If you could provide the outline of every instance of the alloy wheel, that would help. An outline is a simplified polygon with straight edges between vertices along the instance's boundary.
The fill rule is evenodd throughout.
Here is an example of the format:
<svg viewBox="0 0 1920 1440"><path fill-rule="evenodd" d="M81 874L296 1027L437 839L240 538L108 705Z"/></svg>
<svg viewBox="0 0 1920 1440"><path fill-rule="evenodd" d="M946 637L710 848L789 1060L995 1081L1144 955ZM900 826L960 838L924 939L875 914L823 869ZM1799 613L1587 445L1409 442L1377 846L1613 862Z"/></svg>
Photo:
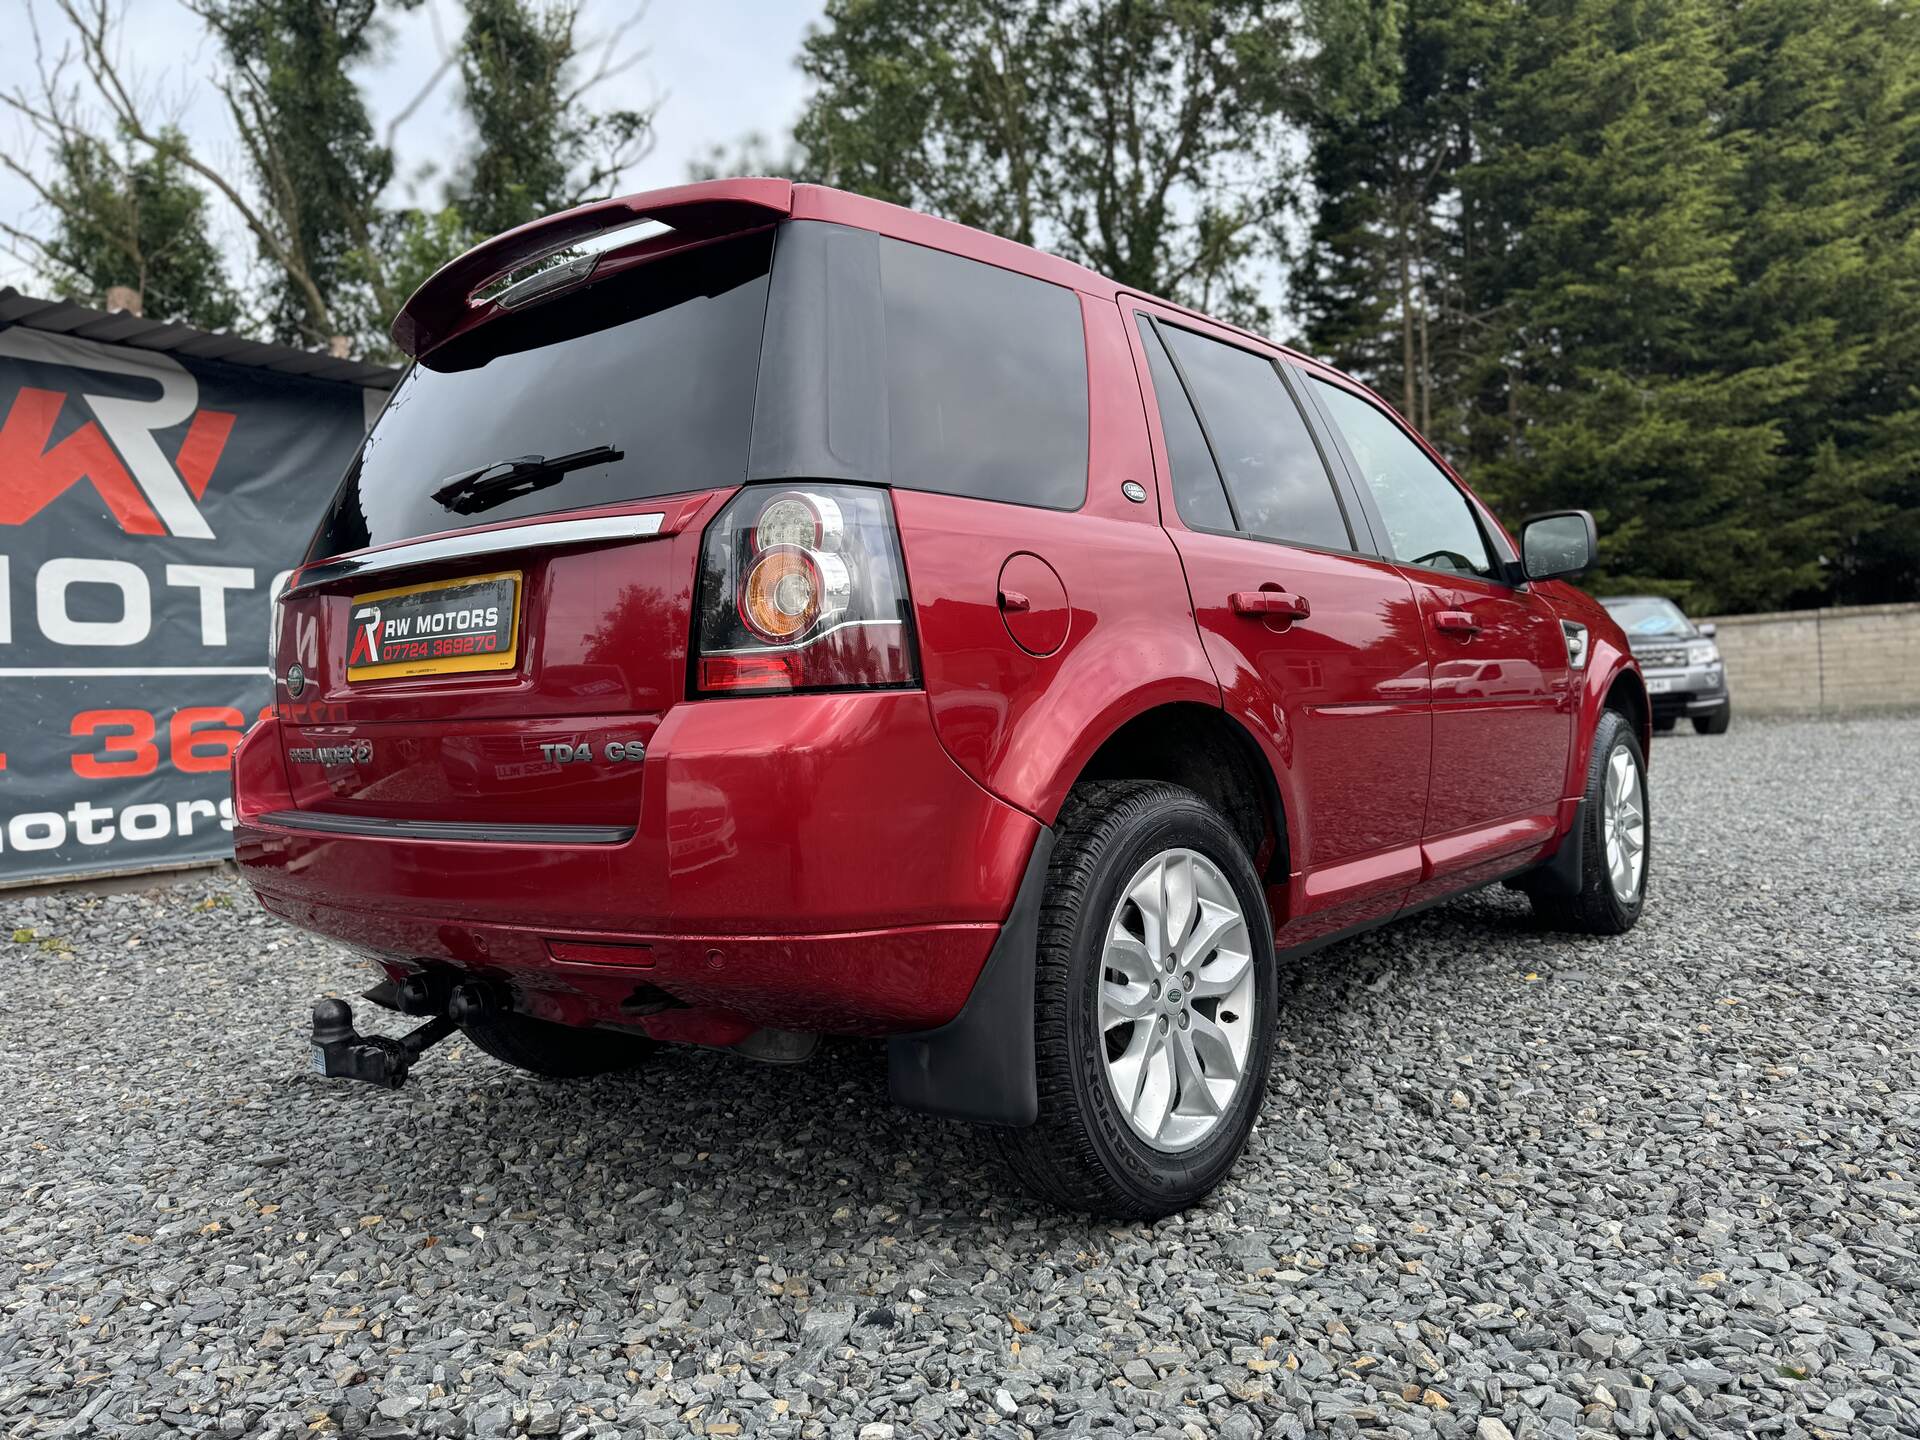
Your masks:
<svg viewBox="0 0 1920 1440"><path fill-rule="evenodd" d="M1628 746L1620 745L1610 755L1604 792L1603 829L1610 884L1617 900L1629 906L1637 900L1644 877L1647 831L1645 792L1641 772Z"/></svg>
<svg viewBox="0 0 1920 1440"><path fill-rule="evenodd" d="M1163 851L1141 866L1124 889L1107 926L1098 981L1098 1021L1108 1080L1132 1131L1155 1149L1172 1152L1189 1149L1205 1140L1232 1107L1247 1068L1255 1009L1255 970L1247 921L1238 896L1222 871L1202 853L1184 848Z"/></svg>

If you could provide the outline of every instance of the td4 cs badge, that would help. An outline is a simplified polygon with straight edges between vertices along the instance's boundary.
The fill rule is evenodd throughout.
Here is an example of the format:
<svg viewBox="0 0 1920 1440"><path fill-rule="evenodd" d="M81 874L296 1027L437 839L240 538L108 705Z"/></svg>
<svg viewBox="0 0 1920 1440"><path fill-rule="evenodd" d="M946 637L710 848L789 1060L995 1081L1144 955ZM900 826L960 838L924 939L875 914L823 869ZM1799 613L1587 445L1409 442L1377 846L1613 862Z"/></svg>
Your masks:
<svg viewBox="0 0 1920 1440"><path fill-rule="evenodd" d="M630 740L610 740L605 742L597 758L591 740L581 740L541 743L539 747L544 761L550 764L595 763L600 759L614 763L638 762L644 759L645 747L642 742Z"/></svg>

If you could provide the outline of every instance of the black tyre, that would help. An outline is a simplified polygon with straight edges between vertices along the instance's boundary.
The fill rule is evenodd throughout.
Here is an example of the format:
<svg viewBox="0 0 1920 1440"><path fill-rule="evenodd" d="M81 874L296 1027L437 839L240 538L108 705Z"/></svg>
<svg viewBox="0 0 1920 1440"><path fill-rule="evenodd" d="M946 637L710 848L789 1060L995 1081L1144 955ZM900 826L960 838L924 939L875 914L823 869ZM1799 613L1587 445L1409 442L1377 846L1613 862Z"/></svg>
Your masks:
<svg viewBox="0 0 1920 1440"><path fill-rule="evenodd" d="M1727 733L1731 722L1732 707L1730 700L1718 710L1710 714L1692 718L1692 725L1696 733L1702 735L1721 735Z"/></svg>
<svg viewBox="0 0 1920 1440"><path fill-rule="evenodd" d="M546 1078L569 1079L629 1070L641 1065L655 1046L648 1038L557 1024L503 1010L492 1010L462 1023L462 1031L480 1050L511 1067Z"/></svg>
<svg viewBox="0 0 1920 1440"><path fill-rule="evenodd" d="M1264 893L1244 846L1218 813L1191 790L1160 782L1112 781L1079 786L1061 812L1040 921L1034 1002L1040 1118L1031 1128L998 1133L1009 1166L1033 1191L1063 1207L1113 1217L1154 1218L1191 1206L1217 1186L1242 1152L1264 1096L1276 1006L1273 940Z"/></svg>
<svg viewBox="0 0 1920 1440"><path fill-rule="evenodd" d="M1579 893L1571 896L1531 893L1535 914L1554 928L1589 934L1621 934L1635 925L1644 907L1650 859L1651 828L1644 752L1630 722L1618 712L1605 711L1596 727L1582 807L1582 864Z"/></svg>

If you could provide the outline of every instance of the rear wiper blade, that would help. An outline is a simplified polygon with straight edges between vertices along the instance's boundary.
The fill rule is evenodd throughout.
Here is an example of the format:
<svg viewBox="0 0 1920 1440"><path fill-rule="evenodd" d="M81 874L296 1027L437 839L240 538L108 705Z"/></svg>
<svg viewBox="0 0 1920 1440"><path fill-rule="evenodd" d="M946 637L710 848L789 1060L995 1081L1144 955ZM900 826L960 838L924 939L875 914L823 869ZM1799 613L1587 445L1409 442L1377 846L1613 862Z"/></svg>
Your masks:
<svg viewBox="0 0 1920 1440"><path fill-rule="evenodd" d="M569 472L622 460L625 451L604 444L557 456L527 455L494 462L446 477L432 493L433 500L458 514L474 514L559 483Z"/></svg>

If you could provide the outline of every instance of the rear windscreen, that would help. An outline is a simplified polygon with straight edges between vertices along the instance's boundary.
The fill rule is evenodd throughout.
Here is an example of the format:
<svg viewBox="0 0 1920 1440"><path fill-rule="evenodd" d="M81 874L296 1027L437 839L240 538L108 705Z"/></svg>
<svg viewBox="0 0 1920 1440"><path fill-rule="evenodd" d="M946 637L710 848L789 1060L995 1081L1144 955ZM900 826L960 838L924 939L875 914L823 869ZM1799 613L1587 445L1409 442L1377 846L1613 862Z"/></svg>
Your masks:
<svg viewBox="0 0 1920 1440"><path fill-rule="evenodd" d="M768 230L666 256L490 323L411 367L356 456L309 550L310 559L496 521L741 483L747 469L773 237Z"/></svg>

